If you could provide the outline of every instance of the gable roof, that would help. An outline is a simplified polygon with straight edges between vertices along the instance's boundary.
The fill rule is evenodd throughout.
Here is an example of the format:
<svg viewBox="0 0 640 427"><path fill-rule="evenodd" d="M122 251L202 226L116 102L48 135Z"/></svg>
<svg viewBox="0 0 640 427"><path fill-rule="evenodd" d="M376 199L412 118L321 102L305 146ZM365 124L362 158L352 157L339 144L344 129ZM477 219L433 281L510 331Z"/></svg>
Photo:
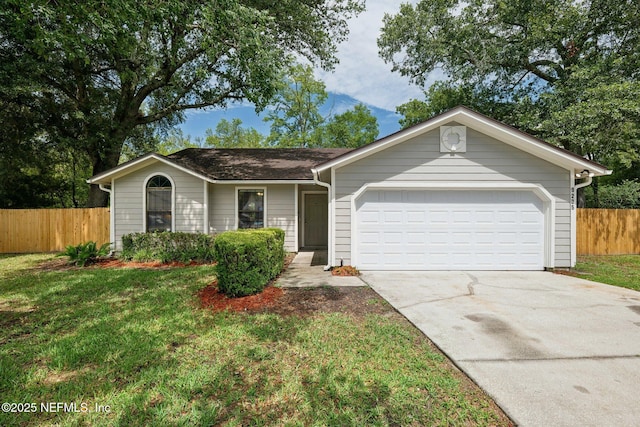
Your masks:
<svg viewBox="0 0 640 427"><path fill-rule="evenodd" d="M397 132L367 145L360 147L324 163L315 169L319 172L332 168L338 168L433 130L452 122L467 126L507 144L569 170L575 170L581 172L585 169L597 176L608 175L612 172L602 165L587 159L567 150L560 148L494 119L472 110L463 106L459 106L411 127Z"/></svg>
<svg viewBox="0 0 640 427"><path fill-rule="evenodd" d="M352 150L341 148L325 149L321 148L311 149L289 148L259 148L251 149L237 148L223 149L189 148L166 156L155 153L150 153L130 161L90 178L87 182L91 184L110 184L112 179L116 179L157 162L168 164L196 177L211 182L230 181L313 181L312 169L319 165Z"/></svg>

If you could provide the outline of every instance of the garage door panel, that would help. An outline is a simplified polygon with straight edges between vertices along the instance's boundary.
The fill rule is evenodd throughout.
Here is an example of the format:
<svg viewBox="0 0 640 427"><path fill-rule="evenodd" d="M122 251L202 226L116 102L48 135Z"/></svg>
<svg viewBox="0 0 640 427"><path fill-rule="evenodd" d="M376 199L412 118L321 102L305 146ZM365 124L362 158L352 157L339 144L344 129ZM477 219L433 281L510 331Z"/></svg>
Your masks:
<svg viewBox="0 0 640 427"><path fill-rule="evenodd" d="M403 224L403 216L404 216L402 211L385 211L383 214L383 225L386 224Z"/></svg>
<svg viewBox="0 0 640 427"><path fill-rule="evenodd" d="M444 232L428 232L428 238L427 242L431 245L444 245L448 244L448 233Z"/></svg>
<svg viewBox="0 0 640 427"><path fill-rule="evenodd" d="M408 210L406 213L406 222L409 224L422 224L426 223L427 215L428 214L424 211L412 210Z"/></svg>
<svg viewBox="0 0 640 427"><path fill-rule="evenodd" d="M362 195L357 205L357 266L362 269L392 269L432 270L463 269L468 270L515 269L526 269L539 270L543 268L544 248L544 216L542 212L542 202L530 191L440 191L396 190L374 191L370 190Z"/></svg>
<svg viewBox="0 0 640 427"><path fill-rule="evenodd" d="M520 234L520 240L521 244L528 246L532 246L536 248L536 250L540 242L539 235L538 233L534 232L523 232L521 233Z"/></svg>
<svg viewBox="0 0 640 427"><path fill-rule="evenodd" d="M428 218L428 224L433 225L439 225L448 224L449 220L449 212L446 210L439 210L435 209L429 211L425 213Z"/></svg>
<svg viewBox="0 0 640 427"><path fill-rule="evenodd" d="M377 226L380 224L380 212L376 211L364 210L360 213L360 215L359 219L361 224L365 225L370 224Z"/></svg>
<svg viewBox="0 0 640 427"><path fill-rule="evenodd" d="M487 245L492 246L495 240L495 236L494 238L495 233L493 232L488 232L480 231L475 233L475 240L476 244L481 245Z"/></svg>
<svg viewBox="0 0 640 427"><path fill-rule="evenodd" d="M451 240L454 246L470 246L472 238L472 233L469 231L465 232L452 232L451 235L452 239Z"/></svg>
<svg viewBox="0 0 640 427"><path fill-rule="evenodd" d="M371 244L376 245L380 242L380 237L378 232L361 232L360 235L360 242L363 247L368 244Z"/></svg>
<svg viewBox="0 0 640 427"><path fill-rule="evenodd" d="M424 265L426 256L424 253L415 252L413 253L409 253L406 258L406 261L407 265L412 266L419 266L417 267Z"/></svg>
<svg viewBox="0 0 640 427"><path fill-rule="evenodd" d="M541 223L541 219L539 213L540 212L532 211L525 211L521 213L520 222L523 224L528 224L537 225Z"/></svg>
<svg viewBox="0 0 640 427"><path fill-rule="evenodd" d="M443 267L443 268L447 266L450 258L448 253L439 252L434 252L429 254L428 258L429 264L427 265L431 265L437 268L439 267Z"/></svg>
<svg viewBox="0 0 640 427"><path fill-rule="evenodd" d="M406 234L406 238L407 238L406 242L410 245L415 245L417 244L423 246L426 244L427 238L427 233L425 232L416 232L408 231Z"/></svg>
<svg viewBox="0 0 640 427"><path fill-rule="evenodd" d="M497 234L496 232L496 237L495 242L500 245L503 245L514 244L519 240L517 239L518 233L516 232L498 232Z"/></svg>
<svg viewBox="0 0 640 427"><path fill-rule="evenodd" d="M476 213L476 219L475 217L476 224L493 224L495 221L495 216L493 211L483 210L477 210Z"/></svg>
<svg viewBox="0 0 640 427"><path fill-rule="evenodd" d="M454 210L452 213L452 219L454 224L458 225L471 224L473 216L472 213L466 210Z"/></svg>
<svg viewBox="0 0 640 427"><path fill-rule="evenodd" d="M502 210L497 212L497 222L501 223L502 224L516 224L518 221L519 212L513 211Z"/></svg>
<svg viewBox="0 0 640 427"><path fill-rule="evenodd" d="M386 231L382 233L382 243L385 245L401 245L403 242L403 233L399 231L397 232L390 232Z"/></svg>

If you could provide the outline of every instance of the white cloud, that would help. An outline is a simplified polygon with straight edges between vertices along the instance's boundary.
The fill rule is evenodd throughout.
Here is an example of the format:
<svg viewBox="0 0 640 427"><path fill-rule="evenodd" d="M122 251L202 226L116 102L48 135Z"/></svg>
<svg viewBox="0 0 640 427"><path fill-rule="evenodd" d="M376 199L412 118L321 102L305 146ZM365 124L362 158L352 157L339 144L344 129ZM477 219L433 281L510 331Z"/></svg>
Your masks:
<svg viewBox="0 0 640 427"><path fill-rule="evenodd" d="M395 107L414 98L422 99L422 89L409 83L409 79L391 71L391 65L384 62L378 55L377 39L380 34L384 13L397 13L400 7L401 1L369 0L366 3L367 10L349 22L350 32L349 39L340 45L338 55L340 62L332 73L321 70L316 70L316 77L325 82L328 91L349 95L367 104L393 111Z"/></svg>

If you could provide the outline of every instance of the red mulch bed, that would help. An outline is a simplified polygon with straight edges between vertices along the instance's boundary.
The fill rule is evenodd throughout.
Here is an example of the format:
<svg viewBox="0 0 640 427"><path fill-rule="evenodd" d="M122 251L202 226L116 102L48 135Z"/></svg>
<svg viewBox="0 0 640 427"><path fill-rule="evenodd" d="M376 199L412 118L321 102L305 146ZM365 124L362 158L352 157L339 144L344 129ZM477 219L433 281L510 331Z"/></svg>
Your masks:
<svg viewBox="0 0 640 427"><path fill-rule="evenodd" d="M342 267L337 267L332 269L331 272L333 276L358 276L361 274L360 273L355 267L351 266L340 266Z"/></svg>
<svg viewBox="0 0 640 427"><path fill-rule="evenodd" d="M283 289L272 286L268 286L260 293L244 297L230 298L225 295L218 290L217 281L215 281L198 292L201 303L204 308L209 308L215 312L227 310L238 312L263 310L264 308L273 306L280 297L284 294Z"/></svg>

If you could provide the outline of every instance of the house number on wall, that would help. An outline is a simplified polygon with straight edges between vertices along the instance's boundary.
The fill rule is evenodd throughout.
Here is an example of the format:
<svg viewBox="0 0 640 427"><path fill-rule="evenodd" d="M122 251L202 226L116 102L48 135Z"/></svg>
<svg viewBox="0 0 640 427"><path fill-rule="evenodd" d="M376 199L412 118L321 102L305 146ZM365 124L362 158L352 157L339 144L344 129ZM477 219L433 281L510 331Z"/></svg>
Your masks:
<svg viewBox="0 0 640 427"><path fill-rule="evenodd" d="M575 208L575 189L573 186L571 189L570 202L571 210L574 210Z"/></svg>

